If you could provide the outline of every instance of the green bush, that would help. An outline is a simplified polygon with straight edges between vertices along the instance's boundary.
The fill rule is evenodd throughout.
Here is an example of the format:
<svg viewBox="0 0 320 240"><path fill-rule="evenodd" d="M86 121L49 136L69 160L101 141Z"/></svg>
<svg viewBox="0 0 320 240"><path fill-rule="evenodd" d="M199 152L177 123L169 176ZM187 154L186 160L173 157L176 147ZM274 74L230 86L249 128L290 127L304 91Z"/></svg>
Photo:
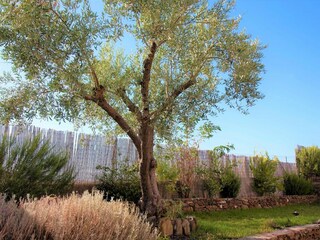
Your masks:
<svg viewBox="0 0 320 240"><path fill-rule="evenodd" d="M220 193L221 197L236 197L239 193L241 182L239 177L235 174L233 170L235 163L228 161L226 165L227 166L223 166L220 159L224 154L234 148L231 144L226 146L219 146L213 149L210 153L211 159L208 165L205 165L198 167L197 172L198 176L202 179L203 183L203 189L207 191L209 196L210 197L214 196Z"/></svg>
<svg viewBox="0 0 320 240"><path fill-rule="evenodd" d="M161 159L157 161L157 166L156 170L158 183L163 185L166 191L170 193L174 192L177 180L179 179L179 171L178 167L174 164L170 164L169 160L163 160Z"/></svg>
<svg viewBox="0 0 320 240"><path fill-rule="evenodd" d="M25 198L28 194L33 197L38 197L51 194L63 194L69 191L72 187L75 176L73 168L67 168L66 165L69 159L67 154L62 152L56 153L48 141L42 141L39 135L34 138L26 140L21 144L17 143L14 138L3 136L0 147L0 192L5 193L8 199L15 195L16 199Z"/></svg>
<svg viewBox="0 0 320 240"><path fill-rule="evenodd" d="M181 198L189 198L189 197L191 190L191 189L188 185L183 183L182 181L178 180L175 184L175 189L180 199Z"/></svg>
<svg viewBox="0 0 320 240"><path fill-rule="evenodd" d="M220 193L221 197L226 198L235 198L238 194L240 190L241 182L240 177L236 175L232 169L230 168L226 168L225 171L222 172L220 182L221 180L221 188Z"/></svg>
<svg viewBox="0 0 320 240"><path fill-rule="evenodd" d="M110 200L113 199L119 199L126 200L131 202L138 203L142 195L140 184L140 180L138 168L138 164L129 166L126 162L117 168L111 169L113 168L99 166L96 168L103 171L102 175L98 179L99 182L97 186L97 189L104 192L104 199Z"/></svg>
<svg viewBox="0 0 320 240"><path fill-rule="evenodd" d="M168 200L166 200L163 202L164 216L169 218L172 219L182 218L183 216L183 203L180 201Z"/></svg>
<svg viewBox="0 0 320 240"><path fill-rule="evenodd" d="M309 178L315 176L320 176L320 149L316 146L312 146L310 147L304 147L300 149L296 152L296 161L299 174L303 175L304 177Z"/></svg>
<svg viewBox="0 0 320 240"><path fill-rule="evenodd" d="M199 177L202 181L202 186L204 191L207 191L209 197L213 197L218 194L221 190L220 178L221 168L220 162L219 159L215 158L211 158L209 164L200 166L196 169L196 172Z"/></svg>
<svg viewBox="0 0 320 240"><path fill-rule="evenodd" d="M314 193L314 191L313 186L311 181L306 179L303 177L293 173L286 173L284 176L283 185L284 183L284 191L285 195L309 195Z"/></svg>
<svg viewBox="0 0 320 240"><path fill-rule="evenodd" d="M266 156L258 156L258 155L252 158L250 162L250 168L253 174L253 182L252 186L254 191L260 196L273 193L277 191L276 190L281 188L281 185L279 181L279 178L275 177L275 173L279 162L277 158L271 159L269 157L267 153Z"/></svg>

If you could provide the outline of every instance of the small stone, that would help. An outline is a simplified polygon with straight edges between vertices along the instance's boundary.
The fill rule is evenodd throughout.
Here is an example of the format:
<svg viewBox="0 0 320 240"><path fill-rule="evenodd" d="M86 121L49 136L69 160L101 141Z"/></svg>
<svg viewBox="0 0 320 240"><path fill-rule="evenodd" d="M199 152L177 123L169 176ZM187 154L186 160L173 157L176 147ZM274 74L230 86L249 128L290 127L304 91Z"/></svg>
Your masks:
<svg viewBox="0 0 320 240"><path fill-rule="evenodd" d="M160 221L159 226L160 224L160 231L162 235L166 237L169 236L173 235L173 226L171 220L168 218L161 218Z"/></svg>
<svg viewBox="0 0 320 240"><path fill-rule="evenodd" d="M190 236L190 224L188 220L187 219L183 219L182 222L182 226L184 235L186 236Z"/></svg>
<svg viewBox="0 0 320 240"><path fill-rule="evenodd" d="M188 217L187 218L188 222L189 221L190 226L190 230L191 232L195 232L197 227L196 221L194 217L190 216Z"/></svg>
<svg viewBox="0 0 320 240"><path fill-rule="evenodd" d="M180 236L184 235L183 234L182 220L179 218L175 220L175 235Z"/></svg>

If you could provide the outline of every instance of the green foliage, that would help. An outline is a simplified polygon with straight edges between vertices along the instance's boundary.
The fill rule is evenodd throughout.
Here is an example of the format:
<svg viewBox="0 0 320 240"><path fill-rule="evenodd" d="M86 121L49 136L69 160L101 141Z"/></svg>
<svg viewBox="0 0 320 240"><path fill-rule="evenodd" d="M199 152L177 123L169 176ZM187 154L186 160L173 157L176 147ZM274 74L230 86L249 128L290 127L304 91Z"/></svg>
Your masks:
<svg viewBox="0 0 320 240"><path fill-rule="evenodd" d="M191 190L191 187L185 183L181 182L183 181L178 180L175 185L175 189L180 199L181 198L188 198L190 194Z"/></svg>
<svg viewBox="0 0 320 240"><path fill-rule="evenodd" d="M179 178L180 172L174 160L175 158L176 150L175 146L171 145L167 145L166 147L162 147L161 145L156 145L155 152L155 157L157 160L157 167L156 169L157 181L164 186L165 190L169 193L171 193L175 191L175 189L176 183Z"/></svg>
<svg viewBox="0 0 320 240"><path fill-rule="evenodd" d="M17 120L30 121L33 117L53 118L59 121L64 120L91 125L100 130L113 130L116 125L102 108L106 106L93 101L94 95L93 88L104 86L103 99L119 113L136 133L142 123L137 110L143 111L141 91L141 81L145 72L144 63L149 56L152 43L155 42L156 50L150 70L150 81L148 87L148 110L157 136L166 139L174 139L181 125L185 125L191 130L202 120L206 120L207 116L218 113L223 102L244 112L263 96L258 90L264 66L261 62L263 46L239 27L240 18L233 17L234 0L218 0L211 4L203 0L191 1L177 0L171 1L141 0L137 1L129 0L116 1L112 0L98 1L94 4L104 4L103 13L93 11L89 0L51 1L25 0L12 4L5 0L0 0L0 48L4 59L11 61L16 71L14 75L4 75L0 81L2 90L0 105L0 119L5 122ZM127 36L135 39L130 56L118 48L122 40L121 35L125 31ZM128 133L122 128L122 133Z"/></svg>
<svg viewBox="0 0 320 240"><path fill-rule="evenodd" d="M171 219L181 218L183 215L183 203L181 201L177 202L172 200L168 200L164 201L164 208L165 214L164 212L165 217L167 217Z"/></svg>
<svg viewBox="0 0 320 240"><path fill-rule="evenodd" d="M198 167L197 172L198 176L202 179L203 183L203 188L207 191L209 196L211 197L215 195L220 193L222 197L236 197L239 192L241 183L240 178L234 173L233 168L235 164L232 164L229 160L224 167L221 163L220 158L228 152L233 149L234 149L233 145L226 145L224 146L220 146L216 147L210 152L211 160L208 165L205 165Z"/></svg>
<svg viewBox="0 0 320 240"><path fill-rule="evenodd" d="M97 166L97 168L103 171L101 176L97 178L99 182L96 188L104 192L104 198L108 200L115 199L120 199L130 201L136 203L139 201L142 194L141 192L140 181L139 173L137 164L130 166L126 163L121 163L118 168L113 169L109 167Z"/></svg>
<svg viewBox="0 0 320 240"><path fill-rule="evenodd" d="M104 5L100 12L92 11L89 0L44 1L34 0L8 1L0 0L0 49L4 59L11 62L15 69L14 76L8 74L0 78L0 121L7 123L14 121L30 121L36 117L74 122L78 125L88 125L96 130L114 134L115 129L131 138L140 156L144 150L152 153L154 139L175 141L184 126L191 133L199 122L222 111L221 106L230 106L244 112L264 96L258 91L264 66L261 62L263 46L256 40L239 28L240 18L235 18L233 12L234 0L218 0L211 4L205 0L174 0L170 1L148 0L107 0L101 1ZM121 44L121 36L123 32L134 39L135 45L129 55L115 47ZM210 131L213 127L207 127L203 133ZM145 158L143 163L148 164L149 159ZM150 186L145 182L141 182L146 187ZM152 200L152 195L146 199Z"/></svg>
<svg viewBox="0 0 320 240"><path fill-rule="evenodd" d="M309 147L303 147L296 152L296 161L298 169L299 174L300 174L307 178L314 176L320 176L320 148L316 146L313 146Z"/></svg>
<svg viewBox="0 0 320 240"><path fill-rule="evenodd" d="M68 167L66 168L69 158L66 153L59 152L55 152L53 148L48 141L42 141L39 135L34 138L26 140L21 144L17 143L15 139L5 136L3 136L0 147L0 192L5 193L10 198L15 195L16 199L26 198L28 194L32 197L38 197L49 194L63 194L69 191L72 187L75 176L73 168Z"/></svg>
<svg viewBox="0 0 320 240"><path fill-rule="evenodd" d="M169 162L161 160L158 160L157 163L157 175L159 182L171 181L175 182L178 178L179 174L179 169L174 164L170 164Z"/></svg>
<svg viewBox="0 0 320 240"><path fill-rule="evenodd" d="M237 197L238 193L239 193L241 184L241 180L239 176L235 174L235 172L229 167L227 167L222 171L220 180L221 182L221 188L220 193L221 197L226 198L233 198Z"/></svg>
<svg viewBox="0 0 320 240"><path fill-rule="evenodd" d="M160 184L164 184L165 189L169 192L173 192L175 188L175 184L177 181L179 177L179 171L178 167L174 164L170 164L170 162L168 161L162 160L158 160L157 163L157 167L156 171L157 175L157 179Z"/></svg>
<svg viewBox="0 0 320 240"><path fill-rule="evenodd" d="M253 182L252 186L254 191L260 196L262 196L266 194L271 194L275 192L276 192L277 188L281 188L280 182L278 177L275 177L275 173L279 162L277 158L272 159L271 160L267 153L266 156L261 155L254 156L256 157L251 158L250 164L250 168L252 172L253 176Z"/></svg>
<svg viewBox="0 0 320 240"><path fill-rule="evenodd" d="M207 191L209 196L209 197L213 197L218 194L219 194L221 190L221 186L218 178L208 177L203 179L203 189Z"/></svg>
<svg viewBox="0 0 320 240"><path fill-rule="evenodd" d="M313 185L311 181L306 179L302 176L300 176L294 173L286 173L284 176L283 182L284 188L284 193L287 195L309 195L314 193L314 190Z"/></svg>

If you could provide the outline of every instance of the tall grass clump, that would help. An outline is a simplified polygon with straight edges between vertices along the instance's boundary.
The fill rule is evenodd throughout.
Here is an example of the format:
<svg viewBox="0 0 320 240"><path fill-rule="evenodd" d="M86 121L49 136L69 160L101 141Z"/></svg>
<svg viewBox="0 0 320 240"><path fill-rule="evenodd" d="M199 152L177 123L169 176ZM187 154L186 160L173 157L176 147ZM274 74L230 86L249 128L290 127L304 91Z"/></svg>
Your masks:
<svg viewBox="0 0 320 240"><path fill-rule="evenodd" d="M126 202L116 201L112 201L108 202L103 200L103 194L96 192L92 194L86 192L81 196L73 194L71 196L62 198L54 197L46 197L39 200L27 200L21 203L17 208L12 201L0 203L0 211L9 213L1 215L0 226L0 239L30 239L77 240L107 240L111 239L124 240L130 239L135 240L153 240L158 238L157 233L140 213L135 206ZM6 236L19 236L15 238L6 238ZM8 212L7 208L12 209Z"/></svg>
<svg viewBox="0 0 320 240"><path fill-rule="evenodd" d="M40 197L44 195L55 194L63 194L69 192L72 186L75 176L73 168L67 166L69 158L67 153L55 151L48 141L42 141L39 135L32 139L26 139L20 145L15 138L3 136L0 145L0 192L5 193L8 199L15 195L16 199L26 198L28 194L34 197Z"/></svg>
<svg viewBox="0 0 320 240"><path fill-rule="evenodd" d="M37 239L44 239L44 235L41 234L41 228L37 226L35 218L30 216L23 208L18 207L14 200L6 201L6 196L0 194L0 239L9 240L20 239L18 240Z"/></svg>

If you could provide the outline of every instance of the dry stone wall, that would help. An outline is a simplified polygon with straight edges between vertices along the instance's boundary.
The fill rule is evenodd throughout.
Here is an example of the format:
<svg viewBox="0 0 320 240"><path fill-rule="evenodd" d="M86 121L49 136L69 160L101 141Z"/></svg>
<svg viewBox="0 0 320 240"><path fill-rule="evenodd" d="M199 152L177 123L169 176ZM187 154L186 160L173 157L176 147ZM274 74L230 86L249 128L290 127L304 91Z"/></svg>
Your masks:
<svg viewBox="0 0 320 240"><path fill-rule="evenodd" d="M235 209L262 208L269 208L279 206L283 206L291 204L308 203L313 203L319 201L319 196L315 195L308 195L306 196L266 196L262 197L240 198L201 198L185 199L181 199L183 206L183 211L187 212L200 211L217 211Z"/></svg>

